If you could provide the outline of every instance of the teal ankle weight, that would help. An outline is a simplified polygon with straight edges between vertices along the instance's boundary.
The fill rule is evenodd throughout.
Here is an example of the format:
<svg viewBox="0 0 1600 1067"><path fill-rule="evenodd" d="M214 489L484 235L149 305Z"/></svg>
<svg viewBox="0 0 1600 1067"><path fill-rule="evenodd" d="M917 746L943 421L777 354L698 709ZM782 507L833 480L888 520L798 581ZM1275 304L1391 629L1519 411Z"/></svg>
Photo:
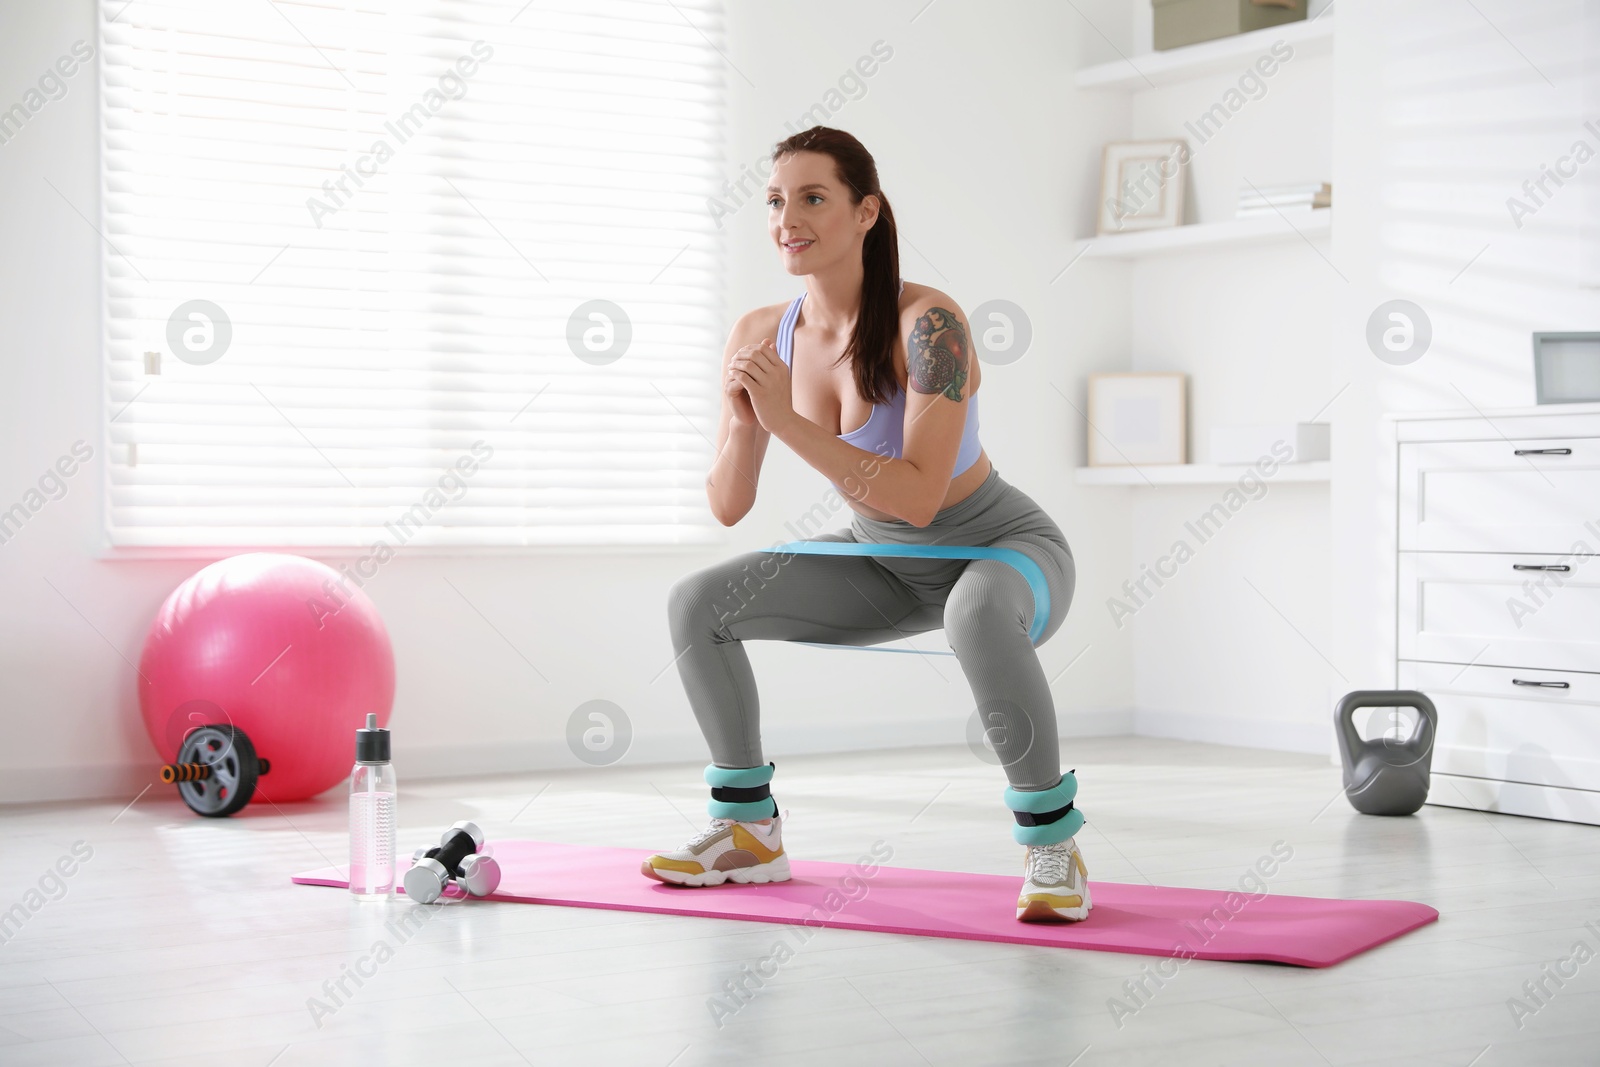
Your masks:
<svg viewBox="0 0 1600 1067"><path fill-rule="evenodd" d="M725 818L740 821L756 821L777 815L777 807L770 795L770 782L775 771L775 764L770 762L764 766L745 768L723 768L714 763L706 766L704 776L706 783L711 786L712 796L708 803L708 813L715 818Z"/></svg>
<svg viewBox="0 0 1600 1067"><path fill-rule="evenodd" d="M1008 785L1002 794L1005 805L1013 811L1016 820L1012 828L1014 840L1022 845L1039 845L1056 844L1072 837L1084 826L1085 818L1072 804L1077 790L1075 770L1062 775L1061 781L1050 789L1039 791L1019 791ZM1039 817L1055 815L1054 821L1040 822Z"/></svg>

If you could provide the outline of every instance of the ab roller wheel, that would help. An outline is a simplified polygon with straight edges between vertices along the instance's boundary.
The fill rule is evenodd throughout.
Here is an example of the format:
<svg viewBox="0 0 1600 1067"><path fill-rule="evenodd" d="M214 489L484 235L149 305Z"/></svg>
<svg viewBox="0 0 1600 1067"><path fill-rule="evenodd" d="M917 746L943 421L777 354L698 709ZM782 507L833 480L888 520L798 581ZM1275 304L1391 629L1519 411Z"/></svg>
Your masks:
<svg viewBox="0 0 1600 1067"><path fill-rule="evenodd" d="M242 730L226 723L198 727L184 738L175 763L163 766L160 773L162 782L177 784L180 797L195 813L208 817L227 817L243 809L253 796L259 777L269 772L269 761L258 757L253 744Z"/></svg>

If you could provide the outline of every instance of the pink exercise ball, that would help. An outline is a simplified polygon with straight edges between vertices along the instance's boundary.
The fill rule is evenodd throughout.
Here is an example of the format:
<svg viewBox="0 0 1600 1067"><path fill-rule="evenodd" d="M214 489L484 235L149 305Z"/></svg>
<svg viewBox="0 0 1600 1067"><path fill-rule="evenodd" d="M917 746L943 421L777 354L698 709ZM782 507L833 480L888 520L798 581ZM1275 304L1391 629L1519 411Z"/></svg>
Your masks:
<svg viewBox="0 0 1600 1067"><path fill-rule="evenodd" d="M258 552L242 554L208 565L178 586L162 605L148 631L140 661L139 702L146 729L165 763L174 762L184 736L195 727L212 723L231 724L246 733L259 756L270 761L270 772L259 780L252 803L297 801L314 796L345 780L355 759L355 731L375 712L380 726L388 723L395 689L395 667L388 633L374 604L362 591L325 564L294 555Z"/></svg>

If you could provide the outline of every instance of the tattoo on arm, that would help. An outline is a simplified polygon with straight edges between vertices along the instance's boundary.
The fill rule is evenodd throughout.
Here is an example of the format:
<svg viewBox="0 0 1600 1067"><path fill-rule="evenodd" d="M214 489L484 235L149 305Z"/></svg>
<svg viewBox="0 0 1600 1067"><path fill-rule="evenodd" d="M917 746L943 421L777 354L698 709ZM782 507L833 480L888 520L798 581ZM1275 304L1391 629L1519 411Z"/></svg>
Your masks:
<svg viewBox="0 0 1600 1067"><path fill-rule="evenodd" d="M908 377L912 388L919 392L944 395L959 403L968 376L969 348L967 337L958 317L946 309L934 307L920 316L913 327L908 346Z"/></svg>

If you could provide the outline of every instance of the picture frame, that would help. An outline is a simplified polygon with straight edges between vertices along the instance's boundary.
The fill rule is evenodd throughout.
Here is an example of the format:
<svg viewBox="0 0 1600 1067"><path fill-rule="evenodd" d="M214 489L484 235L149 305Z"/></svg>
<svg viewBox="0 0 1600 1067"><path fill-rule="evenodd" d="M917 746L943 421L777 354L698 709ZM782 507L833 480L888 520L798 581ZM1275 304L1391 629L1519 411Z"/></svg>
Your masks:
<svg viewBox="0 0 1600 1067"><path fill-rule="evenodd" d="M1181 372L1092 373L1088 378L1088 437L1087 464L1091 467L1117 467L1183 464L1188 463L1187 376Z"/></svg>
<svg viewBox="0 0 1600 1067"><path fill-rule="evenodd" d="M1532 336L1536 405L1600 401L1600 331L1533 332Z"/></svg>
<svg viewBox="0 0 1600 1067"><path fill-rule="evenodd" d="M1096 232L1101 235L1173 227L1183 224L1184 213L1184 190L1189 152L1186 142L1180 139L1109 142L1103 148L1100 208Z"/></svg>

